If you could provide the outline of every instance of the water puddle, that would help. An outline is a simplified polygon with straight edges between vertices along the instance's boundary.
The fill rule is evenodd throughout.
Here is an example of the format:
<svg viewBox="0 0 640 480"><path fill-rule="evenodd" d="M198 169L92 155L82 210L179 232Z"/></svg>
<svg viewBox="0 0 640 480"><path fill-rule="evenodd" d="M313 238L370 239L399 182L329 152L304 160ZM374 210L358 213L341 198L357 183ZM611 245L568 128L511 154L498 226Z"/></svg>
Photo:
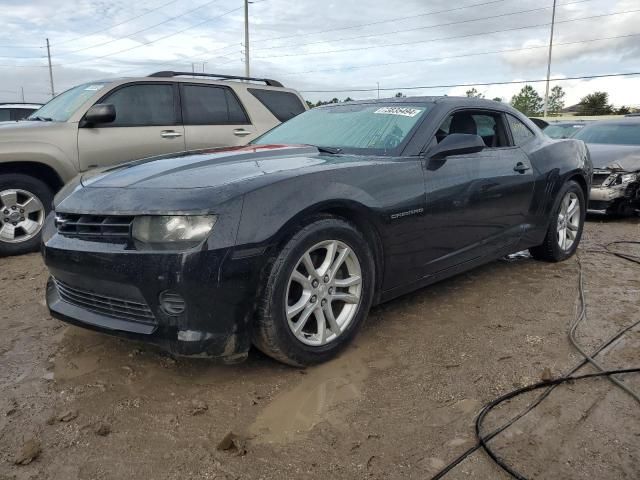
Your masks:
<svg viewBox="0 0 640 480"><path fill-rule="evenodd" d="M340 357L328 363L307 369L302 381L294 388L278 395L259 415L248 431L257 443L285 443L293 441L297 435L308 431L321 422L325 421L335 426L340 425L348 413L353 411L362 393L363 384L371 371L363 359L364 350L351 347Z"/></svg>

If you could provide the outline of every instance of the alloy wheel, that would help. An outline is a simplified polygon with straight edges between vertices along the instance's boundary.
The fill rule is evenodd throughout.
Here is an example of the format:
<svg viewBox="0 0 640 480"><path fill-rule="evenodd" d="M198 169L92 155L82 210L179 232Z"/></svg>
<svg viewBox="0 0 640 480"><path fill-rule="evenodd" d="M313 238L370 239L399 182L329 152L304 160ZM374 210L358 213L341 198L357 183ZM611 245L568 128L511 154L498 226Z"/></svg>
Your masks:
<svg viewBox="0 0 640 480"><path fill-rule="evenodd" d="M44 222L45 216L45 210L41 201L33 194L25 190L19 189L9 189L0 191L0 241L10 243L18 243L28 241L37 235L40 231Z"/></svg>
<svg viewBox="0 0 640 480"><path fill-rule="evenodd" d="M579 231L581 219L580 202L576 193L568 191L562 200L557 222L557 239L559 247L565 252L570 250L576 239Z"/></svg>
<svg viewBox="0 0 640 480"><path fill-rule="evenodd" d="M335 340L348 328L356 315L361 301L362 287L362 273L360 263L354 251L346 244L337 240L328 240L319 243L308 249L298 261L290 276L286 292L286 317L290 330L299 341L309 346L323 346Z"/></svg>

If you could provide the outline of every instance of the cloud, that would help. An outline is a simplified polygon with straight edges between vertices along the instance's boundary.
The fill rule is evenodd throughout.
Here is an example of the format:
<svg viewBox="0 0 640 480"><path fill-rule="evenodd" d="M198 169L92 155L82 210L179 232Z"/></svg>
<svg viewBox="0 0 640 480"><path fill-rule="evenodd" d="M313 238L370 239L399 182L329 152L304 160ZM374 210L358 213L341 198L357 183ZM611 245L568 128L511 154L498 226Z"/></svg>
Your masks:
<svg viewBox="0 0 640 480"><path fill-rule="evenodd" d="M393 95L398 87L479 83L543 78L546 74L546 57L551 9L525 0L465 0L462 5L445 0L373 0L364 6L362 2L257 0L250 6L252 74L283 80L286 85L308 92L304 95L312 101L334 97L374 98L378 84L384 89L381 95ZM27 100L46 101L49 88L43 39L51 39L56 92L86 81L114 76L142 75L165 69L191 70L192 63L211 72L242 74L243 11L238 0L200 0L188 3L166 0L132 2L125 0L67 0L58 3L47 0L3 0L0 19L4 27L0 34L0 57L32 57L28 58L0 58L0 101L17 99L22 86ZM640 59L640 36L568 45L559 44L596 38L640 34L640 12L567 22L582 17L638 9L637 0L565 0L558 10L552 76L575 76L631 71ZM640 104L640 89L634 88L638 77L562 82L570 102L596 88L609 91L614 104ZM478 87L487 97L510 98L522 85ZM404 91L408 94L464 94L466 87ZM310 91L355 88L375 89L368 92L315 93ZM541 94L545 84L535 84ZM517 49L508 53L489 53Z"/></svg>

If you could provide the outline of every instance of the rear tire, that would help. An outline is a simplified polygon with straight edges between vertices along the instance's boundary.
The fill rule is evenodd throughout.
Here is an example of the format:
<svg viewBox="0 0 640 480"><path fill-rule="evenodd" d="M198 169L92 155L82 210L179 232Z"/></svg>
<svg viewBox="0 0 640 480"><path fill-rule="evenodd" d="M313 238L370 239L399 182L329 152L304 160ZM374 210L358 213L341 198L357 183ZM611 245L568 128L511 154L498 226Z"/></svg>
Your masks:
<svg viewBox="0 0 640 480"><path fill-rule="evenodd" d="M552 217L544 241L541 245L528 249L534 259L552 262L559 262L571 257L575 252L579 244L583 230L586 212L586 204L584 192L578 183L571 180L564 184L557 196L552 212ZM573 210L577 206L577 211Z"/></svg>
<svg viewBox="0 0 640 480"><path fill-rule="evenodd" d="M253 343L261 351L279 361L294 366L305 366L320 363L331 359L353 339L367 315L372 302L375 280L375 266L370 248L363 236L352 224L334 217L321 217L298 231L280 251L270 268L265 288L259 305L256 323L253 330Z"/></svg>
<svg viewBox="0 0 640 480"><path fill-rule="evenodd" d="M0 178L0 256L18 255L38 250L41 239L41 232L45 217L51 210L53 198L53 193L47 184L36 178L22 174L2 174Z"/></svg>

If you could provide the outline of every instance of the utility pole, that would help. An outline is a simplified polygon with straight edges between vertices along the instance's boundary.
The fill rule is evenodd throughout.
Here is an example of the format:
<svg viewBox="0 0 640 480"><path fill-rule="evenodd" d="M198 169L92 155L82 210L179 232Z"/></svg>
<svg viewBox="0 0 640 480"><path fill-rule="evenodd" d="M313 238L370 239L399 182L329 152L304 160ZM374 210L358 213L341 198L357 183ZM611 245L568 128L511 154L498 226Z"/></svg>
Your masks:
<svg viewBox="0 0 640 480"><path fill-rule="evenodd" d="M53 77L51 60L50 45L49 40L47 37L46 42L48 61L48 65L50 81L51 94L52 98L55 96L54 84Z"/></svg>
<svg viewBox="0 0 640 480"><path fill-rule="evenodd" d="M22 103L25 103L24 91L24 87L21 87L21 95Z"/></svg>
<svg viewBox="0 0 640 480"><path fill-rule="evenodd" d="M548 53L548 60L546 82L546 87L544 103L544 108L543 117L547 118L548 112L549 94L552 53L554 31L555 21L556 8L556 4L557 0L554 0L553 4L552 15L552 19L550 33L550 37Z"/></svg>
<svg viewBox="0 0 640 480"><path fill-rule="evenodd" d="M380 85L378 81L377 83L377 97L379 100L380 96Z"/></svg>
<svg viewBox="0 0 640 480"><path fill-rule="evenodd" d="M245 76L248 77L250 76L249 51L249 21L248 12L249 0L244 0L245 27L244 51L245 57Z"/></svg>

